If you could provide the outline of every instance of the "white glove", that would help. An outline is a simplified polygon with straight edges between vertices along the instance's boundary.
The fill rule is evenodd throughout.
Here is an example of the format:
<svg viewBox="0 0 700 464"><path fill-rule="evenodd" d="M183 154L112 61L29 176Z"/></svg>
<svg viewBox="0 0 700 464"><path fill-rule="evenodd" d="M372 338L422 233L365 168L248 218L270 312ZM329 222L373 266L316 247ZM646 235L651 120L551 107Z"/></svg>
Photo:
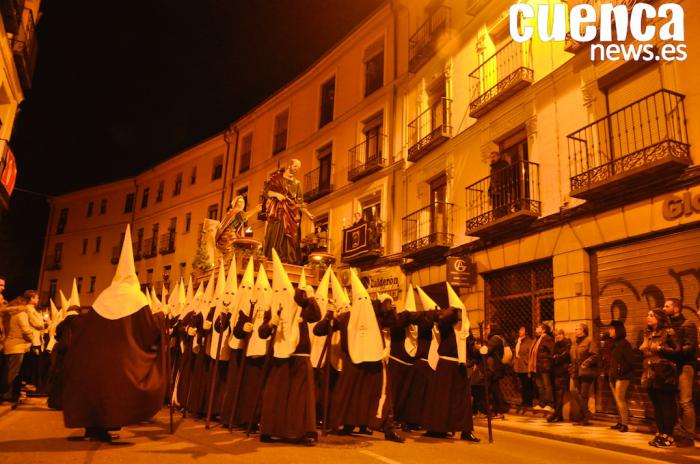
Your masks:
<svg viewBox="0 0 700 464"><path fill-rule="evenodd" d="M205 320L203 324L203 329L207 331L212 329L212 322L208 320Z"/></svg>
<svg viewBox="0 0 700 464"><path fill-rule="evenodd" d="M479 349L480 354L484 355L488 354L488 348L489 347L483 346Z"/></svg>
<svg viewBox="0 0 700 464"><path fill-rule="evenodd" d="M253 330L253 324L249 322L245 322L243 326L243 330L248 333L252 332Z"/></svg>

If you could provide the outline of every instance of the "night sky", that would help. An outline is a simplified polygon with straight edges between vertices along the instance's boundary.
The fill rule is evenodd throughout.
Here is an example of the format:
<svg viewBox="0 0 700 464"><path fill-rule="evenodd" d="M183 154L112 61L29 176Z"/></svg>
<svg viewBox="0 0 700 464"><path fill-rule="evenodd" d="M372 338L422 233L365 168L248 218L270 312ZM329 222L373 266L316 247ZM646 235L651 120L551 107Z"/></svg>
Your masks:
<svg viewBox="0 0 700 464"><path fill-rule="evenodd" d="M38 30L39 52L33 87L20 107L11 141L18 163L18 189L12 199L9 212L0 219L0 274L8 276L7 298L24 288L37 285L47 215L46 198L21 191L54 195L134 175L217 132L305 70L381 4L382 0L215 0L169 1L149 0L98 2L83 0L44 0Z"/></svg>

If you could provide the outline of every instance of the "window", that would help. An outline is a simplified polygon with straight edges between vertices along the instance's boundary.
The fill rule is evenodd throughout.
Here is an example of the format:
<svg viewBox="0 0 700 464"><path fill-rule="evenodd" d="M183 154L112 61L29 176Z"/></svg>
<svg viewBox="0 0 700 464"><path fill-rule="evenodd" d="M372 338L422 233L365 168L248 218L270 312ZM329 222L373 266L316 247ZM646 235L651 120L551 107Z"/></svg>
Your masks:
<svg viewBox="0 0 700 464"><path fill-rule="evenodd" d="M62 261L62 257L63 243L58 242L60 243L55 243L54 248L54 263L59 263Z"/></svg>
<svg viewBox="0 0 700 464"><path fill-rule="evenodd" d="M252 144L253 134L248 134L242 138L241 145L240 165L239 169L239 173L242 173L248 170L250 167L252 155Z"/></svg>
<svg viewBox="0 0 700 464"><path fill-rule="evenodd" d="M50 299L55 299L56 295L57 287L57 279L51 279L49 282L49 290L48 295Z"/></svg>
<svg viewBox="0 0 700 464"><path fill-rule="evenodd" d="M287 146L288 111L286 110L275 117L274 128L273 155L277 154L285 150Z"/></svg>
<svg viewBox="0 0 700 464"><path fill-rule="evenodd" d="M382 135L383 121L383 114L380 113L375 119L374 116L371 120L367 122L363 130L364 142L365 147L366 162L374 161L375 162L382 157L382 148L383 139Z"/></svg>
<svg viewBox="0 0 700 464"><path fill-rule="evenodd" d="M223 155L218 155L218 156L214 158L212 172L212 181L220 179L223 175Z"/></svg>
<svg viewBox="0 0 700 464"><path fill-rule="evenodd" d="M324 214L316 217L314 221L314 231L311 237L310 250L308 251L328 251L329 223L329 214Z"/></svg>
<svg viewBox="0 0 700 464"><path fill-rule="evenodd" d="M169 282L169 280L171 272L171 265L165 265L163 269L163 282Z"/></svg>
<svg viewBox="0 0 700 464"><path fill-rule="evenodd" d="M90 278L90 282L89 289L88 293L93 293L95 292L96 276L91 276Z"/></svg>
<svg viewBox="0 0 700 464"><path fill-rule="evenodd" d="M142 196L141 208L143 209L147 207L148 206L149 194L150 189L148 188L144 188Z"/></svg>
<svg viewBox="0 0 700 464"><path fill-rule="evenodd" d="M218 219L218 204L213 204L208 207L207 214L207 218L212 219Z"/></svg>
<svg viewBox="0 0 700 464"><path fill-rule="evenodd" d="M139 228L137 231L136 249L136 253L135 254L140 256L142 248L144 236L144 228Z"/></svg>
<svg viewBox="0 0 700 464"><path fill-rule="evenodd" d="M185 278L186 262L182 262L178 264L180 268L179 271L179 277L184 280Z"/></svg>
<svg viewBox="0 0 700 464"><path fill-rule="evenodd" d="M151 285L153 281L153 269L147 269L146 272L146 283L147 285Z"/></svg>
<svg viewBox="0 0 700 464"><path fill-rule="evenodd" d="M94 208L94 202L92 201L91 200L88 204L87 213L87 217L92 217Z"/></svg>
<svg viewBox="0 0 700 464"><path fill-rule="evenodd" d="M101 236L97 236L95 242L95 253L99 253L101 248Z"/></svg>
<svg viewBox="0 0 700 464"><path fill-rule="evenodd" d="M190 185L194 185L196 183L197 173L197 166L193 166L191 171L190 180Z"/></svg>
<svg viewBox="0 0 700 464"><path fill-rule="evenodd" d="M321 86L321 103L320 114L319 129L333 120L334 104L335 80L335 76Z"/></svg>
<svg viewBox="0 0 700 464"><path fill-rule="evenodd" d="M318 151L319 167L319 191L329 191L331 186L331 178L332 156L332 145L330 144Z"/></svg>
<svg viewBox="0 0 700 464"><path fill-rule="evenodd" d="M86 238L87 239L83 239L82 246L82 255L88 254L87 253L88 243L88 239Z"/></svg>
<svg viewBox="0 0 700 464"><path fill-rule="evenodd" d="M245 202L244 205L244 210L247 210L248 202L248 187L244 187L242 188L237 190L236 195L239 196L243 197Z"/></svg>
<svg viewBox="0 0 700 464"><path fill-rule="evenodd" d="M133 212L135 199L135 194L133 193L129 193L126 197L124 209L124 213L129 213Z"/></svg>
<svg viewBox="0 0 700 464"><path fill-rule="evenodd" d="M100 215L104 215L106 213L107 207L107 201L106 199L102 199L100 203L100 209L99 213Z"/></svg>
<svg viewBox="0 0 700 464"><path fill-rule="evenodd" d="M384 76L383 73L384 55L383 50L373 56L365 62L365 96L368 96L383 86L383 80Z"/></svg>
<svg viewBox="0 0 700 464"><path fill-rule="evenodd" d="M173 197L174 196L180 195L182 186L183 174L182 173L178 173L176 177L173 193Z"/></svg>
<svg viewBox="0 0 700 464"><path fill-rule="evenodd" d="M172 232L176 231L177 217L175 217L170 219L169 227L169 231Z"/></svg>
<svg viewBox="0 0 700 464"><path fill-rule="evenodd" d="M56 231L56 234L63 234L67 223L68 213L68 209L66 208L62 208L59 215L59 218Z"/></svg>
<svg viewBox="0 0 700 464"><path fill-rule="evenodd" d="M83 278L81 277L77 277L76 283L77 289L78 294L82 293L82 286Z"/></svg>
<svg viewBox="0 0 700 464"><path fill-rule="evenodd" d="M162 201L163 200L164 188L164 181L161 181L159 184L158 191L157 189L156 203L158 203Z"/></svg>
<svg viewBox="0 0 700 464"><path fill-rule="evenodd" d="M190 231L191 226L191 222L192 214L188 212L185 217L185 228L184 233L186 233Z"/></svg>

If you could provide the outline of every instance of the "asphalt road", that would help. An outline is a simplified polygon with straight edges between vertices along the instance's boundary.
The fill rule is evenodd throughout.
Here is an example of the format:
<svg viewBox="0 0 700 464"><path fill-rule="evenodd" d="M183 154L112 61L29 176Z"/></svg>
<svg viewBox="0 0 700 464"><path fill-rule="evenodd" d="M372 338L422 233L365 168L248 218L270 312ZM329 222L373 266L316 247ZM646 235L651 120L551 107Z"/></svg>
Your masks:
<svg viewBox="0 0 700 464"><path fill-rule="evenodd" d="M6 408L0 411L0 464L31 464L35 463L74 464L123 463L127 464L214 463L273 463L282 464L305 463L380 463L391 464L432 463L508 463L530 462L535 464L624 463L642 464L662 461L579 445L502 431L495 431L495 444L470 444L452 440L429 439L416 434L409 435L405 444L387 443L378 432L372 437L328 437L312 448L285 444L262 444L256 437L246 438L243 432L230 433L221 427L205 430L203 422L176 416L176 433L170 436L167 429L167 410L163 410L151 422L122 429L120 443L111 445L99 443L66 441L68 436L82 436L82 430L63 428L62 413L47 409L43 400L30 399L28 404L23 404L16 411L7 412ZM486 429L477 428L477 435L486 438Z"/></svg>

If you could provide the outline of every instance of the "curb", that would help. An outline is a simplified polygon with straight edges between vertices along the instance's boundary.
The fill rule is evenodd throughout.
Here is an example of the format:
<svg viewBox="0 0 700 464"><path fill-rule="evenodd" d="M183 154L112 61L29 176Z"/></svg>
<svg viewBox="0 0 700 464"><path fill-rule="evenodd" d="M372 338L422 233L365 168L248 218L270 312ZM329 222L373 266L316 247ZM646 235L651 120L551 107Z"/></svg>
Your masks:
<svg viewBox="0 0 700 464"><path fill-rule="evenodd" d="M692 458L688 455L691 454L700 458L700 454L695 449L687 448L688 453L681 451L683 449L675 448L666 451L653 448L646 449L637 447L603 441L571 435L563 435L545 431L537 430L533 430L516 426L510 426L501 422L493 422L491 427L495 430L499 430L533 436L541 438L549 439L618 452L623 452L632 455L681 464L688 464ZM474 426L486 429L486 425L476 425Z"/></svg>

